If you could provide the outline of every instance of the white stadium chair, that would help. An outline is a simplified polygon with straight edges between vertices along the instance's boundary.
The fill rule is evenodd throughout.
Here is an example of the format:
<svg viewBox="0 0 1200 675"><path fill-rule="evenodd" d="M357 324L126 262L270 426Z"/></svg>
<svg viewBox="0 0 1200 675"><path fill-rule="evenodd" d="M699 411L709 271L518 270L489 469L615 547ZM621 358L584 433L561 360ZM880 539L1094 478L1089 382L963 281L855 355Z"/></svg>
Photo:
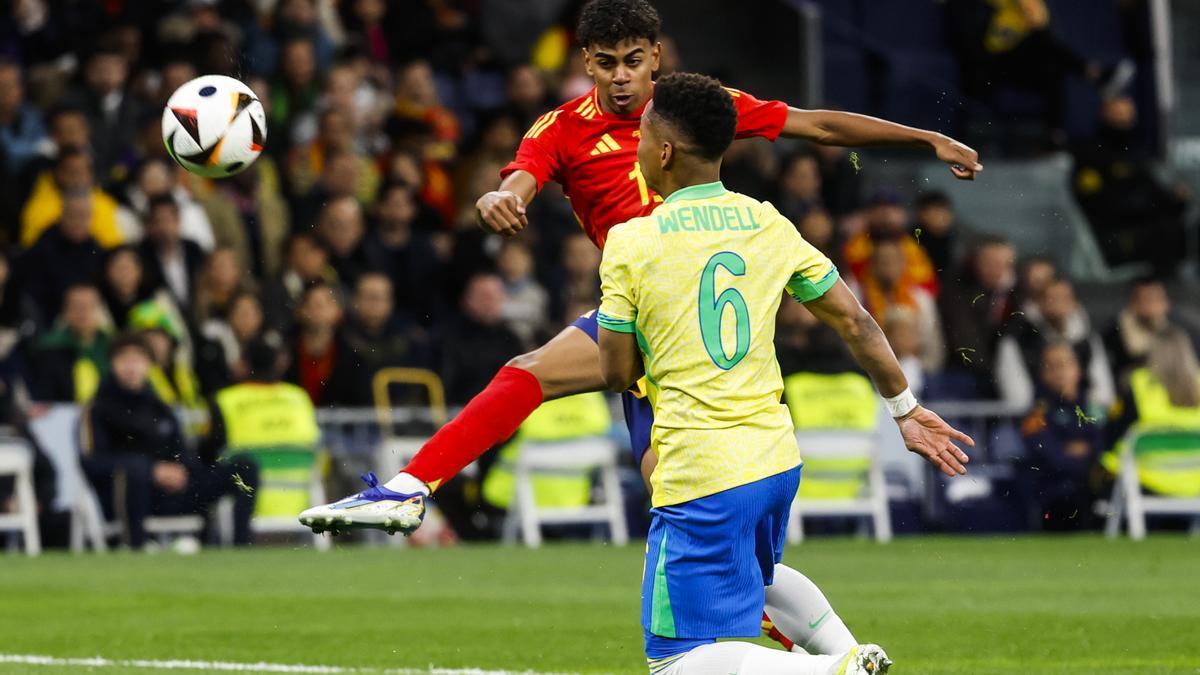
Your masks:
<svg viewBox="0 0 1200 675"><path fill-rule="evenodd" d="M797 439L805 464L802 475L801 490L792 504L788 528L788 542L797 544L804 539L803 518L847 516L868 518L872 523L876 540L884 544L892 539L892 531L885 479L878 456L879 438L876 430L807 430L797 431ZM828 495L804 495L810 488L818 490L824 484L837 484Z"/></svg>
<svg viewBox="0 0 1200 675"><path fill-rule="evenodd" d="M0 476L12 476L15 480L15 511L11 513L0 513L0 531L15 531L21 533L25 551L28 555L35 556L40 554L41 546L37 518L37 506L33 485L33 453L27 443L18 439L2 439L0 443Z"/></svg>
<svg viewBox="0 0 1200 675"><path fill-rule="evenodd" d="M1113 538L1119 535L1123 518L1127 521L1129 536L1134 540L1143 540L1147 534L1146 515L1190 515L1200 520L1200 430L1138 429L1135 425L1125 437L1118 453L1118 465L1105 528L1106 537ZM1151 472L1164 473L1190 477L1190 488L1172 483L1171 487L1183 488L1183 494L1143 494L1144 479L1149 478L1150 486L1155 484Z"/></svg>
<svg viewBox="0 0 1200 675"><path fill-rule="evenodd" d="M514 469L515 495L505 525L506 540L512 541L517 525L524 543L533 549L542 544L541 526L551 524L573 524L608 523L613 544L624 545L628 543L628 534L624 517L623 498L617 471L618 446L608 437L586 438L544 442L526 441L521 445ZM535 491L535 474L542 472L578 472L598 469L604 498L604 503L571 508L547 508L537 506Z"/></svg>

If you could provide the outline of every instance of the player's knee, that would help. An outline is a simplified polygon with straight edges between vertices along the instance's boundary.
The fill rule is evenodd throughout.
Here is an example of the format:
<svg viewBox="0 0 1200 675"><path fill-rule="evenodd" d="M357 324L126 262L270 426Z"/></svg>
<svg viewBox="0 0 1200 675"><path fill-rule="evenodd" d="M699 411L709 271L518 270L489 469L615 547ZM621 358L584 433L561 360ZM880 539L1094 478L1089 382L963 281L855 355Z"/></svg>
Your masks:
<svg viewBox="0 0 1200 675"><path fill-rule="evenodd" d="M541 361L540 356L541 349L536 350L519 355L509 360L505 366L523 370L533 375L537 378L540 384L545 385L546 383L540 370Z"/></svg>

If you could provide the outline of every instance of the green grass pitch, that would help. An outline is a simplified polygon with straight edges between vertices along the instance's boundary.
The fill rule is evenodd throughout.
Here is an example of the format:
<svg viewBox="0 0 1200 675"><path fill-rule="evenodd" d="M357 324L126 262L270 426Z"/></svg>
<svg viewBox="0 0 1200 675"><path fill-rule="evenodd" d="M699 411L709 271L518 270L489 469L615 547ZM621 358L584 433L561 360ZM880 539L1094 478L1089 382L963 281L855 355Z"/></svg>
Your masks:
<svg viewBox="0 0 1200 675"><path fill-rule="evenodd" d="M370 668L463 668L572 673L645 673L638 617L642 546L619 548L584 544L551 545L539 551L478 545L440 550L341 548L325 554L289 548L205 552L195 556L115 554L0 558L0 654L282 663ZM788 550L784 561L813 577L860 640L880 642L897 662L893 674L999 673L1200 673L1200 540L1158 534L1141 543L1093 538L908 538L883 547L866 541L816 540ZM0 664L0 673L80 673L85 667ZM97 668L98 673L120 672L121 668Z"/></svg>

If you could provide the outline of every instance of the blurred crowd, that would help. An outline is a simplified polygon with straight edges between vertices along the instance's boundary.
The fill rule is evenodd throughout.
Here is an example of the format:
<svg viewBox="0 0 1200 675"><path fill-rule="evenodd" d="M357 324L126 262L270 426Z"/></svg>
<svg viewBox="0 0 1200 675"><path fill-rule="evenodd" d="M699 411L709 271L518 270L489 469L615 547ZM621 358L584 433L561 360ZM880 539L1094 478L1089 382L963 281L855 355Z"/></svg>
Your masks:
<svg viewBox="0 0 1200 675"><path fill-rule="evenodd" d="M567 204L550 185L529 210L530 229L508 241L485 235L474 225L476 197L497 185L499 172L536 116L592 86L569 34L580 3L481 3L451 0L161 0L13 0L0 26L0 415L19 427L31 401L88 403L107 388L146 389L159 404L143 401L153 421L167 408L201 408L217 391L266 370L262 344L274 350L277 376L302 387L316 407L371 406L371 377L383 367L426 367L441 375L450 404L464 404L509 359L541 343L599 302L599 252L581 232ZM830 256L886 331L917 391L928 398L998 398L1029 412L1030 447L1054 456L1066 472L1084 457L1089 468L1112 440L1099 432L1108 412L1129 399L1129 376L1143 367L1165 374L1196 366L1189 340L1175 340L1174 363L1150 360L1155 343L1177 333L1165 285L1152 277L1129 286L1127 305L1111 326L1094 323L1054 258L970 231L946 193L861 192L847 150L749 141L736 144L725 163L728 186L774 202L808 240ZM178 85L209 72L239 77L255 91L268 113L265 153L247 170L227 180L202 179L181 170L167 155L159 132L163 104ZM1120 189L1154 191L1153 178L1129 172L1131 146L1112 142L1079 154L1078 188L1085 206L1123 232L1150 210L1174 224L1178 214L1153 196L1133 206L1120 199ZM785 372L853 370L838 340L800 305L785 302L779 318L779 357ZM1170 275L1177 260L1153 258L1140 239L1130 238L1125 255ZM1129 109L1108 103L1114 130L1133 123ZM150 478L162 490L178 483L177 469ZM682 67L665 37L664 71ZM1077 412L1099 422L1076 434ZM179 464L194 476L203 471L190 460ZM145 355L145 367L120 364Z"/></svg>

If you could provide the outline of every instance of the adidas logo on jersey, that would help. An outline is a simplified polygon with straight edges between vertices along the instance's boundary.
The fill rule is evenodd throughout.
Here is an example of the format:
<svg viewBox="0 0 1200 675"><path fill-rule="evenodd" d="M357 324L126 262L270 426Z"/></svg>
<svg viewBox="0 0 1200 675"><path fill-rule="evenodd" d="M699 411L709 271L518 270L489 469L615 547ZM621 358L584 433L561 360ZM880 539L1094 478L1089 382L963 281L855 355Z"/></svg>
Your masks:
<svg viewBox="0 0 1200 675"><path fill-rule="evenodd" d="M590 156L595 156L620 149L621 146L608 134L606 132L601 138L590 153Z"/></svg>

